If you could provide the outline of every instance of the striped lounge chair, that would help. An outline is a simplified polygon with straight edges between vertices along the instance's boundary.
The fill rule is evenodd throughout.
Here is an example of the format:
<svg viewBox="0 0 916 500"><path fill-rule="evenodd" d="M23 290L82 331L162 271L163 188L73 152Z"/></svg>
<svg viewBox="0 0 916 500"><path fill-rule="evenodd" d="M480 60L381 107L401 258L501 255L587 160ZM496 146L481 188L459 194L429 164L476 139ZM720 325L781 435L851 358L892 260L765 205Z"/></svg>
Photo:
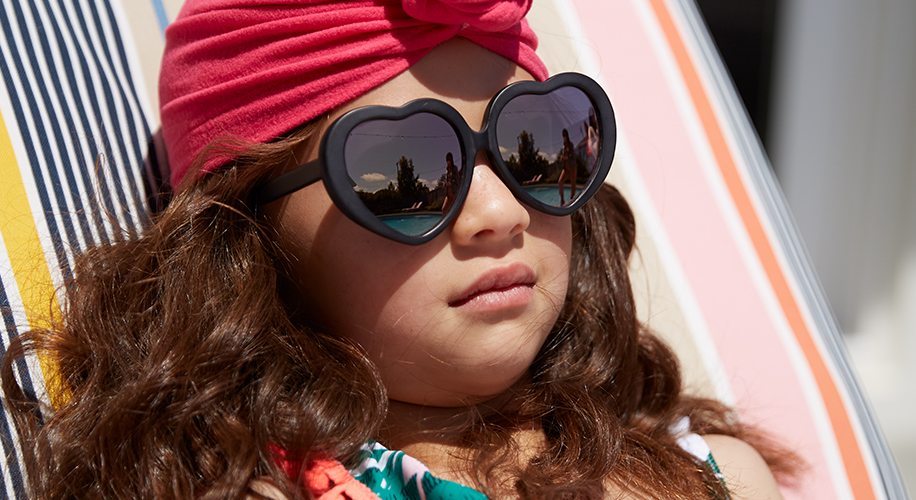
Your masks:
<svg viewBox="0 0 916 500"><path fill-rule="evenodd" d="M602 83L616 105L620 130L619 150L610 180L623 190L638 215L639 254L632 264L642 317L680 352L690 388L733 404L744 418L772 432L802 455L810 467L800 484L783 492L789 499L906 499L906 491L851 369L834 320L814 278L764 154L691 0L537 0L529 18L542 39L540 52L552 72L571 70L587 73ZM139 227L148 221L149 208L157 203L161 150L153 139L157 126L155 86L165 24L177 13L180 1L144 0L3 0L0 6L0 306L3 316L3 351L20 331L43 324L60 311L59 287L71 272L73 256L89 246L108 239L114 226ZM26 498L17 435L7 414L0 412L0 443L3 455L0 498ZM37 399L53 400L57 392L45 382L54 368L31 359L14 367L23 384Z"/></svg>

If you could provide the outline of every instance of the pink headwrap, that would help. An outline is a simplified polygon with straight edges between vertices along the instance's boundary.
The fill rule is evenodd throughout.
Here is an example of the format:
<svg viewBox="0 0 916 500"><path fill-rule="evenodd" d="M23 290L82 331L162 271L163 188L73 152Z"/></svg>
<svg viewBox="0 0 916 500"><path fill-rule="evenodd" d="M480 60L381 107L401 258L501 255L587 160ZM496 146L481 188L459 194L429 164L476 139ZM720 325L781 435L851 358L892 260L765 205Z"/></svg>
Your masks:
<svg viewBox="0 0 916 500"><path fill-rule="evenodd" d="M159 86L163 138L168 152L173 187L182 179L200 150L215 139L228 136L265 143L385 82L407 69L440 43L455 36L464 37L519 64L539 80L547 78L547 70L534 52L538 40L524 19L532 0L273 0L188 0L175 22L166 30L166 45Z"/></svg>

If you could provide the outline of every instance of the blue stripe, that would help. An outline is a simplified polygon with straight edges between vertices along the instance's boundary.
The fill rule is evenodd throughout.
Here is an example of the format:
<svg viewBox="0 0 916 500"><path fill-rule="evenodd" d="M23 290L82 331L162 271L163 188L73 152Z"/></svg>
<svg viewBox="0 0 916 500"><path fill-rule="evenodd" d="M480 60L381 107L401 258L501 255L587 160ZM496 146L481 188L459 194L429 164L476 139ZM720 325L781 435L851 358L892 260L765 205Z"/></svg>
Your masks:
<svg viewBox="0 0 916 500"><path fill-rule="evenodd" d="M90 64L86 57L87 52L94 53L94 47L84 47L76 45L73 51L83 76L82 82L86 90L81 96L78 92L78 84L73 66L75 62L69 58L63 58L66 72L70 82L70 87L83 105L77 107L77 112L83 129L94 136L102 113L92 76L94 69L98 68L98 64ZM94 200L104 208L104 212L99 212L94 218L98 228L102 227L103 213L114 213L114 208L107 187L104 183L104 178L96 179L94 168L90 173L89 166L80 162L81 170L88 186L92 186L89 177L101 182L98 190L99 196ZM55 31L60 33L59 29L62 24L66 27L71 39L77 44L78 37L77 28L70 17L65 17L60 24L55 22ZM88 140L84 145L89 148L91 157L98 158L101 153L98 143L94 140ZM90 120L89 116L86 111L86 103L91 108L94 119ZM102 72L98 71L100 79L104 85L106 78ZM101 233L100 238L103 243L108 241L107 235ZM83 29L79 31L88 39L88 30ZM74 4L74 9L79 11L79 6Z"/></svg>
<svg viewBox="0 0 916 500"><path fill-rule="evenodd" d="M163 4L161 0L150 0L158 22L163 39L165 39L165 29L169 24L169 20L165 9Z"/></svg>
<svg viewBox="0 0 916 500"><path fill-rule="evenodd" d="M40 167L42 163L49 163L53 161L53 151L50 138L59 138L62 134L59 123L55 118L53 111L46 103L50 103L50 97L47 86L43 84L37 84L27 96L28 102L36 130L40 131L38 141L44 162L33 162L32 167L35 177L41 176L42 172ZM28 42L31 38L26 30L25 15L23 11L21 2L15 2L14 8L17 21L16 26L19 30L21 38L27 42L22 46L36 81L44 83L42 76L38 71L39 67L35 47ZM50 184L59 209L72 210L67 204L63 182L59 177L56 169L48 167L47 172L50 178ZM57 144L57 150L60 155L64 172L69 186L73 185L71 162L61 144ZM77 241L76 229L71 221L64 217L64 227L68 241L72 244ZM29 88L27 76L29 71L22 65L22 61L16 60L20 82L24 88ZM51 128L50 132L42 130L40 118L42 108L46 109L49 118L48 124ZM65 260L66 256L63 250L64 246L59 244L58 253L58 259ZM20 123L20 130L25 134L27 129ZM76 211L81 211L82 206L73 207ZM30 0L29 4L34 14L34 6ZM45 45L46 37L39 37ZM16 53L23 54L22 49ZM40 100L36 100L36 94Z"/></svg>

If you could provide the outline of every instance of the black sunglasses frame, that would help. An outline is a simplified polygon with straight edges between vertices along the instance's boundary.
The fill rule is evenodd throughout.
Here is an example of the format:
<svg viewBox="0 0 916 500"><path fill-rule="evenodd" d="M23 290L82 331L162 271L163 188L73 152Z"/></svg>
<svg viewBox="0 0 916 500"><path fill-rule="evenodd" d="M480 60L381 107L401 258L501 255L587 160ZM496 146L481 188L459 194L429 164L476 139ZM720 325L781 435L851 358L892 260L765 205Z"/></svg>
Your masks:
<svg viewBox="0 0 916 500"><path fill-rule="evenodd" d="M254 188L252 198L255 206L267 204L321 180L325 181L325 188L338 209L356 223L377 234L404 244L419 245L432 240L448 226L461 209L469 191L477 152L481 150L488 151L494 171L517 198L532 208L554 216L568 216L591 198L604 181L610 169L616 146L617 133L614 110L605 92L593 79L578 73L561 73L543 82L527 81L515 82L503 88L489 102L481 131L475 132L469 127L458 111L446 103L435 99L418 99L399 107L369 106L353 109L339 118L326 130L320 144L318 159L311 161ZM360 199L347 172L344 154L346 141L351 131L360 124L372 120L399 120L417 113L429 113L440 117L448 123L455 132L461 147L461 166L466 168L455 200L439 222L423 234L414 236L404 234L388 226L369 210ZM591 101L599 124L599 148L595 170L573 203L560 206L548 205L531 196L511 174L499 152L496 124L503 107L519 95L544 95L563 87L573 87L582 90Z"/></svg>

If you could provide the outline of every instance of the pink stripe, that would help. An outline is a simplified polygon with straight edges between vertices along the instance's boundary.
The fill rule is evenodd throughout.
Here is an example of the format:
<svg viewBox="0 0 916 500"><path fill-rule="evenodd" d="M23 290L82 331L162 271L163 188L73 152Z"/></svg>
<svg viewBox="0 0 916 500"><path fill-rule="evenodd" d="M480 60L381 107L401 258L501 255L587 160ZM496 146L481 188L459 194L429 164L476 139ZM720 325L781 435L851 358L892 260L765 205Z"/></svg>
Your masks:
<svg viewBox="0 0 916 500"><path fill-rule="evenodd" d="M798 488L784 491L786 498L837 498L808 405L777 332L728 228L723 214L716 203L686 129L690 125L683 122L652 46L632 3L618 0L576 0L583 28L599 49L603 67L601 76L618 113L618 120L628 139L641 175L700 306L727 372L743 418L777 435L780 441L797 449L812 467Z"/></svg>

